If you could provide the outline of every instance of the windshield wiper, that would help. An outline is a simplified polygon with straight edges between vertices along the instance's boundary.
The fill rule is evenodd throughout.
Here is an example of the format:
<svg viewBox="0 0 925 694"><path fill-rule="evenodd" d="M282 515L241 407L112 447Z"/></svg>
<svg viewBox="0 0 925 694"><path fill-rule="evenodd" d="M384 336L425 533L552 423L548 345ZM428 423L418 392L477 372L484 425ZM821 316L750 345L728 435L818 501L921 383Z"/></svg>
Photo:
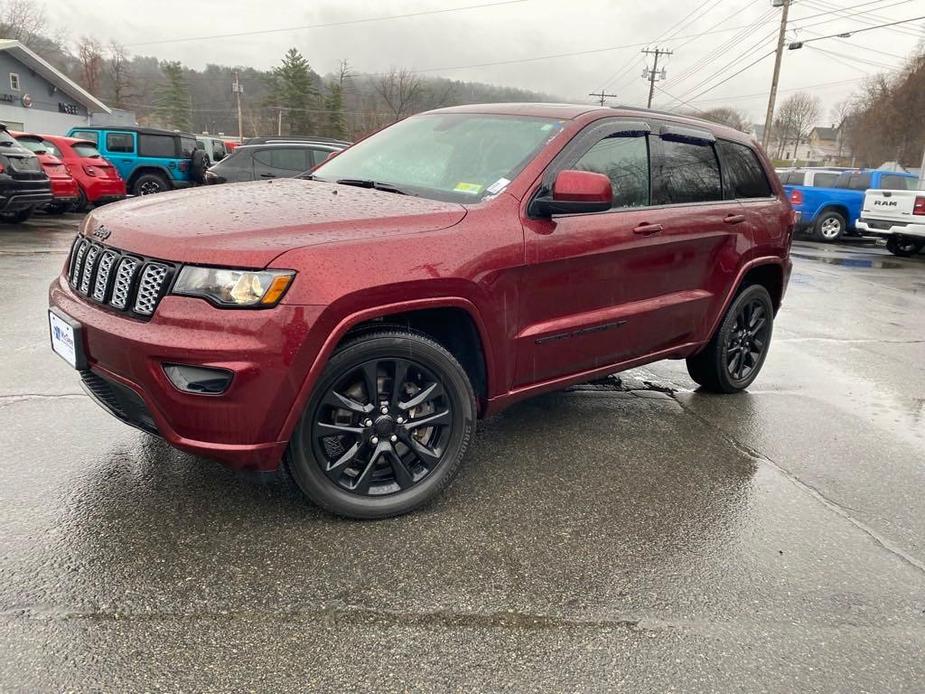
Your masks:
<svg viewBox="0 0 925 694"><path fill-rule="evenodd" d="M346 178L336 180L337 184L353 186L374 189L404 195L409 194L390 184L375 181L368 179L354 179Z"/></svg>

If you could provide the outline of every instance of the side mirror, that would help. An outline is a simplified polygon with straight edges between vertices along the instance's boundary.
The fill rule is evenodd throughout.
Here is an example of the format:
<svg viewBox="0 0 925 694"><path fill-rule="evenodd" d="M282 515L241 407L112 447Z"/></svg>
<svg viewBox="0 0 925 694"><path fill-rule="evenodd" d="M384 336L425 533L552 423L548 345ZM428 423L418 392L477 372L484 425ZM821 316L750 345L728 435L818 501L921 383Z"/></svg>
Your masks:
<svg viewBox="0 0 925 694"><path fill-rule="evenodd" d="M575 214L605 211L612 207L613 194L610 179L605 175L593 172L574 170L564 170L559 172L553 184L551 195L542 196L534 199L530 207L531 215L539 217L549 217L555 214Z"/></svg>

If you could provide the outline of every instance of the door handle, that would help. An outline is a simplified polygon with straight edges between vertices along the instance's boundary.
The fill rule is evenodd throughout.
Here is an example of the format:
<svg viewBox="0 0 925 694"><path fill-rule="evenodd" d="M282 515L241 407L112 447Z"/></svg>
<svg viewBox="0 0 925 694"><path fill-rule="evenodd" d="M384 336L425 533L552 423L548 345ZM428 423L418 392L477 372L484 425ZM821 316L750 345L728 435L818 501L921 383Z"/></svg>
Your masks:
<svg viewBox="0 0 925 694"><path fill-rule="evenodd" d="M273 174L271 173L261 173L260 176L266 178L273 178L277 177Z"/></svg>
<svg viewBox="0 0 925 694"><path fill-rule="evenodd" d="M658 233L663 230L663 226L660 224L655 224L643 223L633 228L633 233L643 235L650 235Z"/></svg>
<svg viewBox="0 0 925 694"><path fill-rule="evenodd" d="M723 221L728 224L737 224L741 223L745 221L745 216L741 214L730 214L725 217Z"/></svg>

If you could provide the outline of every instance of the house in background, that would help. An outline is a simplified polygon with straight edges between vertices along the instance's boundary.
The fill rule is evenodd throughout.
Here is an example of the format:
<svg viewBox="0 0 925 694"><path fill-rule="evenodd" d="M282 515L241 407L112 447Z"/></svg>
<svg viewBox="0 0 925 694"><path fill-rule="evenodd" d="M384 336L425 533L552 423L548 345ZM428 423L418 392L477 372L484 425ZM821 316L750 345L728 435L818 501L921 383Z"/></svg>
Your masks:
<svg viewBox="0 0 925 694"><path fill-rule="evenodd" d="M842 162L842 145L840 139L838 127L830 127L816 126L811 131L806 141L799 144L795 149L795 159L823 165L836 165Z"/></svg>
<svg viewBox="0 0 925 694"><path fill-rule="evenodd" d="M115 112L19 41L8 39L0 39L0 120L13 130L63 135L72 127L90 124L134 124L134 114L123 111Z"/></svg>

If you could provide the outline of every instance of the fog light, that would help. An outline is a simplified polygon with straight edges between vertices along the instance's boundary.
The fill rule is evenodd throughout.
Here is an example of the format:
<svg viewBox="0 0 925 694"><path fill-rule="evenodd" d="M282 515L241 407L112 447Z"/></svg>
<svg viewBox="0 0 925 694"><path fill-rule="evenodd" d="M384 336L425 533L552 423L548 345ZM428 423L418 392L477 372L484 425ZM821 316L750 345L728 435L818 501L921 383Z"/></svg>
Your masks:
<svg viewBox="0 0 925 694"><path fill-rule="evenodd" d="M164 364L163 368L168 378L177 389L189 393L211 395L217 395L226 391L230 384L233 377L233 372L225 369L177 364Z"/></svg>

